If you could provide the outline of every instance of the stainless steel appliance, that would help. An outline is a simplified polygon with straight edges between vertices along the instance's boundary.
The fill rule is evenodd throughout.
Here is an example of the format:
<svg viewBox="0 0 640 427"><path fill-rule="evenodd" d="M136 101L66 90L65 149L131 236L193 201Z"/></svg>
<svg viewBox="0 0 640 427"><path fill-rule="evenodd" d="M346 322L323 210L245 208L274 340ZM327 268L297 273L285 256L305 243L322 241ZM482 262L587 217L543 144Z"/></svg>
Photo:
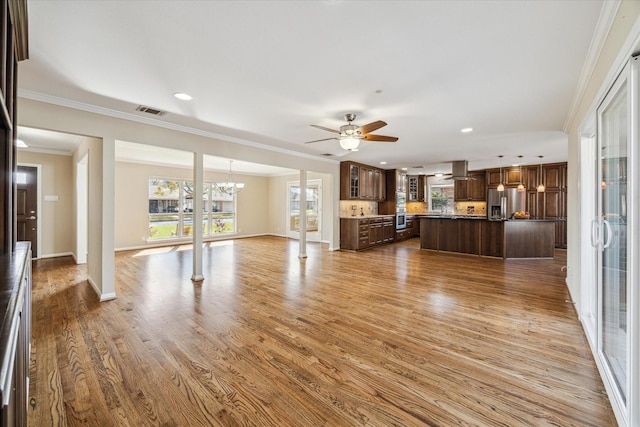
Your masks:
<svg viewBox="0 0 640 427"><path fill-rule="evenodd" d="M398 191L396 194L396 229L398 230L406 228L406 193Z"/></svg>
<svg viewBox="0 0 640 427"><path fill-rule="evenodd" d="M495 189L489 189L488 193L487 204L489 211L489 219L507 219L511 217L515 211L525 211L526 207L526 191L519 191L515 188L506 188L503 192L499 192Z"/></svg>

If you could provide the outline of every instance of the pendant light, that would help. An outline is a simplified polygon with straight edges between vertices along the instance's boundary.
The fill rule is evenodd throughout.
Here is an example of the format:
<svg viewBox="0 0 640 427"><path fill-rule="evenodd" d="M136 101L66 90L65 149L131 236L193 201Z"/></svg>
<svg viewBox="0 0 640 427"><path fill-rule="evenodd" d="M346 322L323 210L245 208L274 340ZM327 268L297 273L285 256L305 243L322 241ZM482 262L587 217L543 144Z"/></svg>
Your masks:
<svg viewBox="0 0 640 427"><path fill-rule="evenodd" d="M525 191L525 188L523 184L522 183L522 162L521 160L523 156L519 154L518 159L519 157L519 162L518 167L519 165L519 169L520 175L519 173L520 178L519 180L520 182L517 188L518 193L519 192L521 192Z"/></svg>
<svg viewBox="0 0 640 427"><path fill-rule="evenodd" d="M232 166L233 160L229 160L229 174L226 182L213 182L213 190L219 193L229 195L233 195L238 193L244 189L245 185L244 183L233 182Z"/></svg>
<svg viewBox="0 0 640 427"><path fill-rule="evenodd" d="M502 161L503 155L499 155L498 157L500 160L500 182L497 188L498 193L499 192L503 192L505 188L503 184L502 171Z"/></svg>
<svg viewBox="0 0 640 427"><path fill-rule="evenodd" d="M544 187L542 176L543 178L542 171L542 160L543 156L541 155L537 156L540 158L540 173L539 180L540 184L537 187L537 191L538 193L542 193L545 192L545 185Z"/></svg>

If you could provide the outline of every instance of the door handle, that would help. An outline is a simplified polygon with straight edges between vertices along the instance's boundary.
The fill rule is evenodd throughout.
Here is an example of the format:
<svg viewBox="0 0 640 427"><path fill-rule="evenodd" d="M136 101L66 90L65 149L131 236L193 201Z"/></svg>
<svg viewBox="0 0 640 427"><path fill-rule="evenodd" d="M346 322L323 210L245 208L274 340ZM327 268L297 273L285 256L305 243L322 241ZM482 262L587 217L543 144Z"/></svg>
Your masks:
<svg viewBox="0 0 640 427"><path fill-rule="evenodd" d="M597 219L593 219L591 222L591 245L596 248L599 244L599 236L598 236L600 228L599 228Z"/></svg>
<svg viewBox="0 0 640 427"><path fill-rule="evenodd" d="M25 219L30 220L34 220L38 218L36 216L32 216Z"/></svg>
<svg viewBox="0 0 640 427"><path fill-rule="evenodd" d="M611 244L613 235L612 234L612 230L609 221L605 220L603 220L603 224L604 224L607 230L607 239L603 246L603 249L608 248L610 245Z"/></svg>

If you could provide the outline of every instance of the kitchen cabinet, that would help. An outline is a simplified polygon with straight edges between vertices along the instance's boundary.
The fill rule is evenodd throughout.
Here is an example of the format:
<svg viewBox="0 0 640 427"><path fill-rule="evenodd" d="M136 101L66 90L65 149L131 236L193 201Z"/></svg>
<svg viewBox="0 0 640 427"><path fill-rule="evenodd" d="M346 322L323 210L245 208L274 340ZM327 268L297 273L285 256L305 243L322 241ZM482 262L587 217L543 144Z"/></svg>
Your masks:
<svg viewBox="0 0 640 427"><path fill-rule="evenodd" d="M537 211L537 218L551 220L555 221L555 243L557 248L567 248L567 164L563 163L542 165L542 182L545 186L545 193L539 193Z"/></svg>
<svg viewBox="0 0 640 427"><path fill-rule="evenodd" d="M550 164L546 165L543 165L542 170L543 178L543 182L546 188L552 190L561 190L566 189L566 174L567 168L566 164Z"/></svg>
<svg viewBox="0 0 640 427"><path fill-rule="evenodd" d="M475 255L511 258L552 258L554 254L554 221L519 220L501 221L491 221L480 219L427 218L421 217L420 244L421 249L426 249L455 252Z"/></svg>
<svg viewBox="0 0 640 427"><path fill-rule="evenodd" d="M381 244L383 241L383 223L382 218L377 218L369 220L369 246L373 246Z"/></svg>
<svg viewBox="0 0 640 427"><path fill-rule="evenodd" d="M537 188L540 183L540 170L539 166L529 166L525 168L526 170L526 176L525 180L523 184L528 191L537 191Z"/></svg>
<svg viewBox="0 0 640 427"><path fill-rule="evenodd" d="M510 167L503 169L504 185L507 186L517 186L522 183L524 184L524 172L523 168L519 167Z"/></svg>
<svg viewBox="0 0 640 427"><path fill-rule="evenodd" d="M356 251L363 250L383 244L393 242L395 238L395 216L379 216L381 217L349 218L340 218L340 245L341 249L352 250Z"/></svg>
<svg viewBox="0 0 640 427"><path fill-rule="evenodd" d="M484 171L477 171L475 172L469 172L467 176L471 179L465 180L457 180L454 184L454 201L486 201L486 175Z"/></svg>
<svg viewBox="0 0 640 427"><path fill-rule="evenodd" d="M419 223L417 219L412 215L407 215L406 220L406 229L396 230L396 241L405 240L414 237L419 233L417 230L419 227Z"/></svg>
<svg viewBox="0 0 640 427"><path fill-rule="evenodd" d="M500 183L504 184L502 176L502 173L500 169L488 169L486 172L486 183L489 188L497 188L497 187Z"/></svg>
<svg viewBox="0 0 640 427"><path fill-rule="evenodd" d="M427 181L426 176L422 175L407 175L407 186L408 190L407 195L407 202L427 202L425 195L426 195L426 187Z"/></svg>
<svg viewBox="0 0 640 427"><path fill-rule="evenodd" d="M2 314L3 320L0 332L0 364L3 368L0 372L0 398L2 402L0 418L3 426L27 426L27 412L29 405L29 398L28 394L31 336L31 250L29 242L17 242L15 250L12 254L0 256L0 270L2 277L0 282L2 305L6 310Z"/></svg>
<svg viewBox="0 0 640 427"><path fill-rule="evenodd" d="M439 250L439 229L440 219L435 218L421 217L419 221L420 221L420 230L421 248L426 249Z"/></svg>
<svg viewBox="0 0 640 427"><path fill-rule="evenodd" d="M383 217L383 243L390 243L394 241L396 236L395 217L391 216Z"/></svg>
<svg viewBox="0 0 640 427"><path fill-rule="evenodd" d="M516 187L521 183L525 184L525 180L526 172L524 168L516 167L507 167L500 169L488 169L486 172L486 184L488 188L496 188L501 182L506 188Z"/></svg>
<svg viewBox="0 0 640 427"><path fill-rule="evenodd" d="M386 200L378 204L378 213L384 215L395 215L396 211L397 198L397 193L405 193L405 201L406 199L406 191L408 187L407 180L407 173L401 170L390 169L385 171L386 181Z"/></svg>
<svg viewBox="0 0 640 427"><path fill-rule="evenodd" d="M370 166L353 162L342 162L340 172L340 200L359 200L384 201L386 196L385 185L385 175L383 170Z"/></svg>

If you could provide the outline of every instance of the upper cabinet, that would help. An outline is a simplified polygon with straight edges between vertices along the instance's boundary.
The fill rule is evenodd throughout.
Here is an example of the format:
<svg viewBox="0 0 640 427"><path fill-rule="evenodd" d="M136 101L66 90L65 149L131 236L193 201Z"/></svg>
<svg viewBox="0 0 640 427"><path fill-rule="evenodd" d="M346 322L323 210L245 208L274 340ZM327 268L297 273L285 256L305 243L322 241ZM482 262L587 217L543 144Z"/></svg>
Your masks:
<svg viewBox="0 0 640 427"><path fill-rule="evenodd" d="M566 189L567 173L567 166L565 162L561 164L550 164L542 166L542 174L543 182L546 188L550 190L562 190Z"/></svg>
<svg viewBox="0 0 640 427"><path fill-rule="evenodd" d="M407 178L407 202L426 202L425 194L426 194L425 190L426 176L422 175L408 175Z"/></svg>
<svg viewBox="0 0 640 427"><path fill-rule="evenodd" d="M366 165L353 162L342 162L340 174L340 200L359 200L382 201L386 200L385 174L383 170Z"/></svg>
<svg viewBox="0 0 640 427"><path fill-rule="evenodd" d="M486 201L486 176L485 171L473 171L468 173L469 180L457 180L454 184L454 201Z"/></svg>
<svg viewBox="0 0 640 427"><path fill-rule="evenodd" d="M520 183L525 184L526 170L519 167L505 167L507 168L489 169L486 172L486 184L488 188L496 188L501 183L506 187L517 187Z"/></svg>

